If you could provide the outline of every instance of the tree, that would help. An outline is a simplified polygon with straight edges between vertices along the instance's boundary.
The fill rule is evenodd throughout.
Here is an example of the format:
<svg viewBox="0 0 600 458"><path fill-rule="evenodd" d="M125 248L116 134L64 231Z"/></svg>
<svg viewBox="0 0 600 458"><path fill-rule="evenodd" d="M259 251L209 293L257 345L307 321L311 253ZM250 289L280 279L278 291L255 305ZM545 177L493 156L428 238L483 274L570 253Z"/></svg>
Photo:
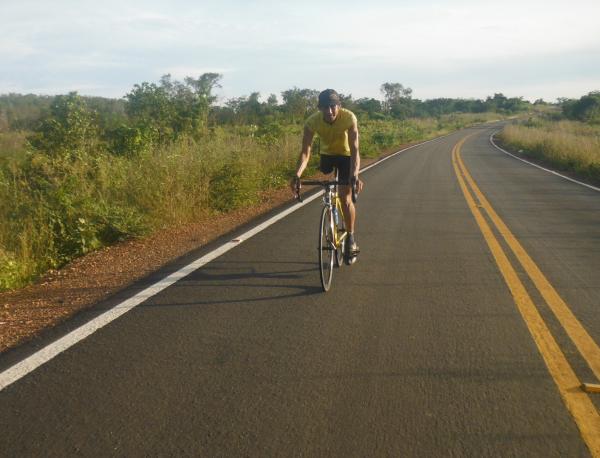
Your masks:
<svg viewBox="0 0 600 458"><path fill-rule="evenodd" d="M158 141L163 143L184 134L195 135L207 126L210 107L216 99L211 90L219 86L221 75L214 73L205 73L196 79L189 77L184 78L185 83L172 80L170 73L162 76L159 85L144 82L140 85L135 85L133 90L125 96L127 100L126 111L138 129L141 129L146 137L155 137Z"/></svg>
<svg viewBox="0 0 600 458"><path fill-rule="evenodd" d="M382 104L379 100L372 98L363 98L355 100L355 104L356 110L359 112L363 112L367 113L370 118L376 118L382 115L383 107L382 109Z"/></svg>
<svg viewBox="0 0 600 458"><path fill-rule="evenodd" d="M404 88L403 84L397 83L385 83L380 86L380 91L384 96L384 100L383 107L386 112L391 112L394 105L403 103L411 99L412 93L412 88Z"/></svg>
<svg viewBox="0 0 600 458"><path fill-rule="evenodd" d="M346 108L352 111L356 111L357 107L356 108L356 103L351 94L346 95L341 93L339 95L341 103L341 106Z"/></svg>
<svg viewBox="0 0 600 458"><path fill-rule="evenodd" d="M50 114L44 119L36 130L34 135L29 139L32 146L53 156L78 157L87 152L91 151L92 147L98 143L98 130L94 119L94 115L83 100L76 92L72 92L67 95L61 95L54 97L50 107Z"/></svg>
<svg viewBox="0 0 600 458"><path fill-rule="evenodd" d="M567 103L563 103L563 112L567 117L584 122L593 123L600 123L600 91L593 91L575 101L568 101Z"/></svg>
<svg viewBox="0 0 600 458"><path fill-rule="evenodd" d="M222 75L217 73L204 73L199 78L195 79L186 76L185 81L187 85L193 88L197 96L204 99L207 103L209 105L213 104L217 98L212 92L215 88L221 88L220 81L222 79Z"/></svg>
<svg viewBox="0 0 600 458"><path fill-rule="evenodd" d="M39 123L41 119L48 116L50 106L54 98L51 96L45 96L30 94L24 95L11 93L6 95L0 95L0 112L4 114L10 130L34 130Z"/></svg>
<svg viewBox="0 0 600 458"><path fill-rule="evenodd" d="M291 118L292 122L296 122L299 118L302 121L308 112L316 108L319 91L308 89L300 89L295 87L293 88L282 92L283 104L283 111Z"/></svg>
<svg viewBox="0 0 600 458"><path fill-rule="evenodd" d="M455 103L455 99L443 98L438 98L434 99L427 100L420 105L421 112L420 114L424 116L434 116L438 117L445 114L452 112L454 108Z"/></svg>
<svg viewBox="0 0 600 458"><path fill-rule="evenodd" d="M515 113L527 110L529 105L530 105L528 101L524 101L522 97L518 97L508 98L501 93L495 93L493 97L487 97L485 104L487 111L493 111L503 113Z"/></svg>
<svg viewBox="0 0 600 458"><path fill-rule="evenodd" d="M513 97L507 99L503 107L502 108L504 112L509 113L516 113L527 110L529 105L528 101L523 100L523 97Z"/></svg>
<svg viewBox="0 0 600 458"><path fill-rule="evenodd" d="M8 117L5 111L0 111L0 133L4 133L9 131L10 129L10 123L9 125Z"/></svg>
<svg viewBox="0 0 600 458"><path fill-rule="evenodd" d="M163 142L171 138L173 133L172 122L175 115L174 108L169 99L168 88L162 87L153 83L143 82L144 83L134 85L133 90L124 97L127 99L126 110L128 115L137 127L145 131L154 131L159 142Z"/></svg>
<svg viewBox="0 0 600 458"><path fill-rule="evenodd" d="M209 124L212 126L231 124L235 123L235 111L229 106L214 106L210 108L209 117Z"/></svg>
<svg viewBox="0 0 600 458"><path fill-rule="evenodd" d="M241 124L258 124L266 111L267 107L259 101L260 96L260 92L253 92L249 97L243 96L242 97L229 99L225 104L234 111L236 121Z"/></svg>
<svg viewBox="0 0 600 458"><path fill-rule="evenodd" d="M247 100L243 105L244 111L249 123L254 124L258 124L264 112L263 105L259 100L260 96L260 92L254 92L250 94Z"/></svg>

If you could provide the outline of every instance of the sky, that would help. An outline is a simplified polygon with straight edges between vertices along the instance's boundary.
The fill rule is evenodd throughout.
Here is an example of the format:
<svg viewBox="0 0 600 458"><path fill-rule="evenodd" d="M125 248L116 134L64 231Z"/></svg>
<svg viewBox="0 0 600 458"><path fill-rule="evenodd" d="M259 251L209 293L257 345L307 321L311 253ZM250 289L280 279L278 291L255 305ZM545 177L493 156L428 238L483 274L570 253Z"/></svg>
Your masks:
<svg viewBox="0 0 600 458"><path fill-rule="evenodd" d="M552 102L560 97L577 98L600 88L600 0L498 0L443 0L431 2L412 0L306 0L296 1L208 0L101 0L0 0L0 94L12 93L63 94L72 91L87 95L121 98L142 82L158 83L162 75L169 74L178 81L212 71L222 75L221 88L215 90L220 102L258 92L263 100L293 87L315 89L333 88L346 95L383 99L379 89L384 82L400 83L413 89L413 97L423 100L441 97L462 98L484 98L500 91L507 97L522 97L531 102L539 98Z"/></svg>

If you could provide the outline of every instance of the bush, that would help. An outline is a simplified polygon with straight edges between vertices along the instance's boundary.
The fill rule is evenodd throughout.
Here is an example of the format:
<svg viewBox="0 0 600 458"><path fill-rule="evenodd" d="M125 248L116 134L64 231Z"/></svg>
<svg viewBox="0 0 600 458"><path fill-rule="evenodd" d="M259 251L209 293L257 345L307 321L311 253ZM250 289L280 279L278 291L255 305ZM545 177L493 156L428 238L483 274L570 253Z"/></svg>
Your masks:
<svg viewBox="0 0 600 458"><path fill-rule="evenodd" d="M48 155L70 157L80 156L98 147L98 129L91 112L83 99L74 92L64 96L55 96L50 108L50 115L44 119L36 130L35 135L31 136L30 141L34 148Z"/></svg>
<svg viewBox="0 0 600 458"><path fill-rule="evenodd" d="M23 285L23 275L22 268L14 257L14 256L0 249L0 291L15 288Z"/></svg>
<svg viewBox="0 0 600 458"><path fill-rule="evenodd" d="M107 132L106 136L109 146L109 150L112 154L130 157L137 157L143 152L148 151L152 144L156 134L150 130L137 127L130 127L124 124Z"/></svg>
<svg viewBox="0 0 600 458"><path fill-rule="evenodd" d="M563 103L563 113L567 118L593 124L600 124L600 91L593 91L577 100L568 100Z"/></svg>

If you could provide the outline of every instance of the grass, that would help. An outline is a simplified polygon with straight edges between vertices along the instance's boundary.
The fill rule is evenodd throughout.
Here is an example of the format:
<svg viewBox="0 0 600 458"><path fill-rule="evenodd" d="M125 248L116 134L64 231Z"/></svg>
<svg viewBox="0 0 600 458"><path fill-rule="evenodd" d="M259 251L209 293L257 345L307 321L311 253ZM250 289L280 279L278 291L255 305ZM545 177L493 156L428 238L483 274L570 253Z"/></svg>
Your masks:
<svg viewBox="0 0 600 458"><path fill-rule="evenodd" d="M187 138L163 147L156 147L136 157L116 156L100 150L62 156L54 156L27 150L25 134L2 134L0 140L0 290L13 289L26 285L51 268L59 268L71 260L101 247L132 237L138 237L166 227L190 222L259 202L264 191L284 187L295 168L299 151L302 125L281 126L257 129L246 127L214 127L198 141ZM453 115L440 118L399 121L382 120L360 122L361 152L364 157L376 157L384 150L403 144L432 138L473 123L489 120L492 115ZM308 173L316 170L318 156L314 154Z"/></svg>
<svg viewBox="0 0 600 458"><path fill-rule="evenodd" d="M239 133L217 129L200 142L186 139L132 159L99 152L63 158L23 152L9 160L0 169L0 289L10 289L23 286L50 268L58 268L74 258L100 247L131 237L141 236L164 227L190 222L209 215L257 203L261 190L284 186L295 164L297 153L296 134L284 134L278 140L267 142Z"/></svg>
<svg viewBox="0 0 600 458"><path fill-rule="evenodd" d="M574 121L556 121L540 118L532 118L527 121L506 126L499 136L500 140L511 149L520 151L526 156L532 159L543 162L560 170L574 173L583 179L600 185L600 126Z"/></svg>
<svg viewBox="0 0 600 458"><path fill-rule="evenodd" d="M0 168L5 168L9 166L9 164L17 164L23 157L26 148L27 140L26 142L27 132L17 131L19 132L0 132Z"/></svg>

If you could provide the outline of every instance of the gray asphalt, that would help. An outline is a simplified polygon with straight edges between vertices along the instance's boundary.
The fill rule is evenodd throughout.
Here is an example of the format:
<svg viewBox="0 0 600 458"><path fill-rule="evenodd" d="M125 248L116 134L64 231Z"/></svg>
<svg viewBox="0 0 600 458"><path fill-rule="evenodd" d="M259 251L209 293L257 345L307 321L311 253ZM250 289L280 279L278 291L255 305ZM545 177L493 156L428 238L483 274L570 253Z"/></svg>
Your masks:
<svg viewBox="0 0 600 458"><path fill-rule="evenodd" d="M477 132L462 148L464 162L488 199L596 341L600 339L600 194L521 163L491 147L488 139L493 127L468 129L407 151L364 173L366 185L358 204L357 240L362 250L357 264L336 270L330 293L320 292L316 245L319 202L315 201L172 286L30 374L0 392L0 456L372 456L589 456L588 450L533 341L467 205L452 167L451 148L466 134ZM579 376L590 378L590 371L547 311L541 310Z"/></svg>

